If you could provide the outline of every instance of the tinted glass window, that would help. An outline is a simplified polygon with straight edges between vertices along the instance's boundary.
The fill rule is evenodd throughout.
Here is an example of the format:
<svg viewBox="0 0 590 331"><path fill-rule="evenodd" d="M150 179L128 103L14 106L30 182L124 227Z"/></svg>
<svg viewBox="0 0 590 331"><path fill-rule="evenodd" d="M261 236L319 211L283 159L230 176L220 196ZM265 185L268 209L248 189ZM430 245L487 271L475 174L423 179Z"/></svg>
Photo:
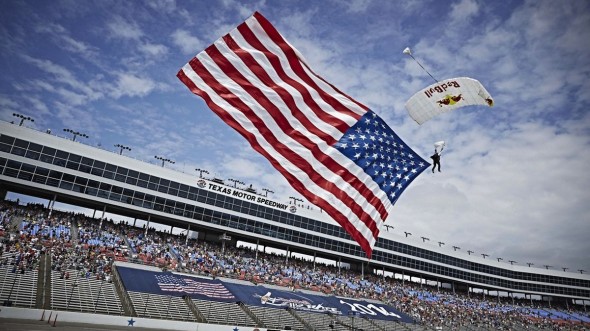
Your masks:
<svg viewBox="0 0 590 331"><path fill-rule="evenodd" d="M10 136L5 135L1 135L3 136L0 136L0 142L10 145L14 144L15 138Z"/></svg>
<svg viewBox="0 0 590 331"><path fill-rule="evenodd" d="M30 143L29 146L29 150L35 151L37 152L41 152L43 147L44 146L34 143Z"/></svg>
<svg viewBox="0 0 590 331"><path fill-rule="evenodd" d="M42 151L43 153L51 156L55 156L56 150L53 148L49 148L51 147L44 146Z"/></svg>
<svg viewBox="0 0 590 331"><path fill-rule="evenodd" d="M15 143L13 144L16 146L23 148L28 148L29 143L30 142L19 139L16 139Z"/></svg>
<svg viewBox="0 0 590 331"><path fill-rule="evenodd" d="M74 154L70 154L69 157L69 161L78 162L80 162L82 157L79 155Z"/></svg>

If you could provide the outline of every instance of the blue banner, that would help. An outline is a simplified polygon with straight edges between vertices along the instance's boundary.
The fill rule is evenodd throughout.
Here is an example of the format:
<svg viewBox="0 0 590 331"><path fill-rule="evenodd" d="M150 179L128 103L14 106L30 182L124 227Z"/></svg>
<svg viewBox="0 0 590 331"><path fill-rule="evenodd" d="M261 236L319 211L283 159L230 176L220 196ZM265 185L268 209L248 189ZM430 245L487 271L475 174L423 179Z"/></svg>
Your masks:
<svg viewBox="0 0 590 331"><path fill-rule="evenodd" d="M262 286L254 286L235 284L226 282L225 285L230 291L236 295L238 301L248 305L253 305L274 308L294 309L295 310L346 316L365 317L373 319L396 321L412 323L413 319L409 316L387 305L360 300L330 296L326 296L303 293L299 291L284 291Z"/></svg>
<svg viewBox="0 0 590 331"><path fill-rule="evenodd" d="M387 305L354 299L310 294L297 291L279 290L259 285L246 285L194 277L166 272L157 272L118 266L117 269L126 290L129 291L178 296L188 295L192 298L204 300L230 302L241 302L247 305L251 305L272 308L292 309L298 311L304 311L345 316L365 317L367 318L412 323L413 321L411 317Z"/></svg>
<svg viewBox="0 0 590 331"><path fill-rule="evenodd" d="M225 286L223 282L216 280L193 277L184 275L174 274L170 272L155 272L146 270L129 268L118 266L117 269L126 290L131 291L176 296L183 296L187 295L196 299L229 302L238 302L236 298Z"/></svg>

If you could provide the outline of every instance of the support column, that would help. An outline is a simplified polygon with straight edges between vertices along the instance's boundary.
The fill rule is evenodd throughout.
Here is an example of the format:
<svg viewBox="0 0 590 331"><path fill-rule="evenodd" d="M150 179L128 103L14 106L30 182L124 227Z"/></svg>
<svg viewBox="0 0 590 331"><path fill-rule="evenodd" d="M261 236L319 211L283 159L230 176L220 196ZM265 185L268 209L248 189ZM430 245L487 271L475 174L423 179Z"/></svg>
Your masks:
<svg viewBox="0 0 590 331"><path fill-rule="evenodd" d="M135 227L136 226L136 222L137 218L135 216L133 223L133 227Z"/></svg>
<svg viewBox="0 0 590 331"><path fill-rule="evenodd" d="M149 230L149 225L151 217L151 215L148 215L147 224L146 224L144 236L147 236L148 228Z"/></svg>
<svg viewBox="0 0 590 331"><path fill-rule="evenodd" d="M290 251L289 250L289 246L287 246L286 250L286 254L285 263L287 264L289 259L289 255Z"/></svg>
<svg viewBox="0 0 590 331"><path fill-rule="evenodd" d="M103 209L102 214L99 225L99 232L102 228L102 226L103 220L105 216L106 209L106 205L104 205Z"/></svg>
<svg viewBox="0 0 590 331"><path fill-rule="evenodd" d="M364 262L361 262L361 280L364 280Z"/></svg>
<svg viewBox="0 0 590 331"><path fill-rule="evenodd" d="M170 229L170 235L172 235L172 233L174 226L171 226Z"/></svg>
<svg viewBox="0 0 590 331"><path fill-rule="evenodd" d="M188 243L188 241L190 229L190 224L188 224L186 235L185 242L185 247Z"/></svg>
<svg viewBox="0 0 590 331"><path fill-rule="evenodd" d="M257 239L256 244L255 258L256 262L258 259L259 243L259 239Z"/></svg>
<svg viewBox="0 0 590 331"><path fill-rule="evenodd" d="M50 206L49 207L48 218L50 218L52 213L57 196L54 194L53 198L49 203Z"/></svg>
<svg viewBox="0 0 590 331"><path fill-rule="evenodd" d="M316 257L316 251L314 251L313 264L313 269L315 272Z"/></svg>

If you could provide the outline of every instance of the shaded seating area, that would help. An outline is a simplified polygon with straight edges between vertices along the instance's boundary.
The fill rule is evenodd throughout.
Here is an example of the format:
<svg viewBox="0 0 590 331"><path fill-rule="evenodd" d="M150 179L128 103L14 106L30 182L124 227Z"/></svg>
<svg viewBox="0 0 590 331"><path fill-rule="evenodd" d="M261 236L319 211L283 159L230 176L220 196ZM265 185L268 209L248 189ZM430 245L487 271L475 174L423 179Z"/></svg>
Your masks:
<svg viewBox="0 0 590 331"><path fill-rule="evenodd" d="M82 276L80 272L72 269L65 272L52 271L51 276L52 283L51 294L51 307L52 309L118 315L124 314L121 304L113 284L104 280L99 280L95 278Z"/></svg>
<svg viewBox="0 0 590 331"><path fill-rule="evenodd" d="M35 307L36 301L37 282L38 274L38 270L17 271L14 265L4 265L0 267L0 305L33 308Z"/></svg>
<svg viewBox="0 0 590 331"><path fill-rule="evenodd" d="M270 329L288 329L288 327L292 330L307 330L304 324L303 324L293 315L285 309L269 308L247 305L246 307L259 318L266 327Z"/></svg>
<svg viewBox="0 0 590 331"><path fill-rule="evenodd" d="M127 291L130 298L137 316L141 317L163 319L185 321L197 321L197 319L191 311L186 302L180 297L129 291Z"/></svg>
<svg viewBox="0 0 590 331"><path fill-rule="evenodd" d="M243 326L256 326L256 322L236 303L231 303L208 301L195 299L191 299L197 309L202 315L208 323L217 324Z"/></svg>

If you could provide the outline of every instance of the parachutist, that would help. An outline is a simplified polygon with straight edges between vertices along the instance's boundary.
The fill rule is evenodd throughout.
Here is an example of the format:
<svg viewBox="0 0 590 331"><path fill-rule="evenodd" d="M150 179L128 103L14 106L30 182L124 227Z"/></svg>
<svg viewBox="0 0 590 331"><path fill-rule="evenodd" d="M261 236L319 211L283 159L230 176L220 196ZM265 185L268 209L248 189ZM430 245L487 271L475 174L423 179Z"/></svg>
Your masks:
<svg viewBox="0 0 590 331"><path fill-rule="evenodd" d="M440 152L435 148L434 154L430 157L433 159L433 166L432 170L433 174L435 171L435 169L438 165L438 172L441 172L440 155L441 157L442 150L445 148L441 148Z"/></svg>

